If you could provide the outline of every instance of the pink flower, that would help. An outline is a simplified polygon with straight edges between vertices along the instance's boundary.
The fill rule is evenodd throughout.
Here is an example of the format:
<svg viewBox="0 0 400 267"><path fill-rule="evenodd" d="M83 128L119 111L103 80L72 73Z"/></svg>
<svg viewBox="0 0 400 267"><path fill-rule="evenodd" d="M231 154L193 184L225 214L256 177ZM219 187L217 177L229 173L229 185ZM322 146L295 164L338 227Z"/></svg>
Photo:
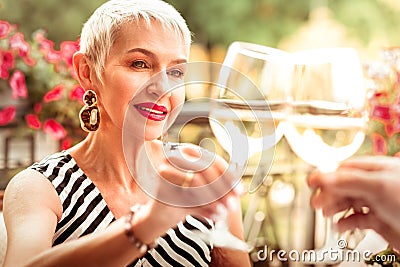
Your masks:
<svg viewBox="0 0 400 267"><path fill-rule="evenodd" d="M17 32L10 38L10 46L12 49L16 49L21 57L27 57L30 49L29 43L25 41L23 33Z"/></svg>
<svg viewBox="0 0 400 267"><path fill-rule="evenodd" d="M46 39L45 35L45 31L41 29L42 30L38 30L34 32L33 37L34 39L40 43L42 40Z"/></svg>
<svg viewBox="0 0 400 267"><path fill-rule="evenodd" d="M15 100L16 99L19 97L25 98L28 96L28 92L25 80L25 76L23 72L19 70L16 70L11 77L9 83L12 90L12 96Z"/></svg>
<svg viewBox="0 0 400 267"><path fill-rule="evenodd" d="M388 151L387 148L387 143L384 137L381 135L377 133L373 133L372 135L373 147L373 154L376 155L386 155Z"/></svg>
<svg viewBox="0 0 400 267"><path fill-rule="evenodd" d="M372 100L384 97L388 97L389 94L386 92L378 91L374 93L373 92L372 99Z"/></svg>
<svg viewBox="0 0 400 267"><path fill-rule="evenodd" d="M23 33L17 32L10 39L10 45L11 49L13 49L17 50L19 55L28 66L32 66L35 64L34 60L29 57L29 53L30 49L29 43L25 41Z"/></svg>
<svg viewBox="0 0 400 267"><path fill-rule="evenodd" d="M395 133L393 125L390 123L385 123L384 126L385 132L388 137L391 138Z"/></svg>
<svg viewBox="0 0 400 267"><path fill-rule="evenodd" d="M29 57L26 57L22 58L25 64L29 66L33 66L37 63L34 61L35 60Z"/></svg>
<svg viewBox="0 0 400 267"><path fill-rule="evenodd" d="M49 134L56 140L60 140L66 137L66 131L63 126L53 119L49 119L44 122L43 130L44 132Z"/></svg>
<svg viewBox="0 0 400 267"><path fill-rule="evenodd" d="M48 39L42 34L40 38L37 35L36 37L39 43L40 49L42 51L49 51L54 50L54 42Z"/></svg>
<svg viewBox="0 0 400 267"><path fill-rule="evenodd" d="M0 82L4 84L14 99L29 98L29 107L31 111L24 112L20 119L15 106L0 107L0 125L5 125L9 123L22 124L27 129L39 130L48 133L55 139L60 140L64 148L70 147L73 139L66 138L67 133L74 131L76 114L79 110L84 90L77 83L75 74L72 66L74 53L79 50L79 41L63 41L58 48L53 41L47 38L46 31L39 29L33 33L33 41L19 30L17 25L0 19ZM39 88L30 88L31 78L35 85L42 85L47 90L41 94ZM60 81L55 87L48 87L54 85L53 81ZM75 109L72 113L70 109ZM43 74L38 76L39 72Z"/></svg>
<svg viewBox="0 0 400 267"><path fill-rule="evenodd" d="M68 66L72 66L72 62L73 60L72 58L74 53L78 51L79 50L79 46L77 42L71 41L65 41L60 44L61 55L64 60L68 65Z"/></svg>
<svg viewBox="0 0 400 267"><path fill-rule="evenodd" d="M9 75L9 71L6 67L2 66L0 66L0 78L5 80L8 79Z"/></svg>
<svg viewBox="0 0 400 267"><path fill-rule="evenodd" d="M52 90L46 93L43 98L43 101L46 103L61 99L63 90L64 90L64 85L60 84L60 85L55 86Z"/></svg>
<svg viewBox="0 0 400 267"><path fill-rule="evenodd" d="M9 70L13 68L14 66L14 58L11 52L7 51L0 51L0 78L7 80L9 76Z"/></svg>
<svg viewBox="0 0 400 267"><path fill-rule="evenodd" d="M1 110L0 111L0 126L2 126L6 125L14 119L16 114L16 110L15 106L8 106Z"/></svg>
<svg viewBox="0 0 400 267"><path fill-rule="evenodd" d="M61 53L58 51L53 50L49 50L45 52L45 59L50 63L56 63L60 61L61 59Z"/></svg>
<svg viewBox="0 0 400 267"><path fill-rule="evenodd" d="M6 21L1 21L0 19L0 39L7 37L7 36L9 33L11 27L9 23Z"/></svg>
<svg viewBox="0 0 400 267"><path fill-rule="evenodd" d="M27 114L25 117L27 124L30 128L35 129L35 130L40 129L41 125L41 123L37 115L33 114Z"/></svg>
<svg viewBox="0 0 400 267"><path fill-rule="evenodd" d="M74 85L69 95L69 99L79 101L83 103L83 100L84 90L81 86L77 84L78 85Z"/></svg>
<svg viewBox="0 0 400 267"><path fill-rule="evenodd" d="M50 63L56 63L60 61L61 59L61 52L54 49L54 42L46 38L46 37L43 31L37 31L34 36L35 40L39 43L39 47L40 51L44 54L46 60Z"/></svg>
<svg viewBox="0 0 400 267"><path fill-rule="evenodd" d="M400 111L397 109L392 109L392 113L391 114L392 120L388 123L384 123L386 135L390 138L395 134L400 132Z"/></svg>
<svg viewBox="0 0 400 267"><path fill-rule="evenodd" d="M42 108L42 104L40 103L35 103L33 109L35 114L39 114L41 112Z"/></svg>
<svg viewBox="0 0 400 267"><path fill-rule="evenodd" d="M371 114L370 112L371 119L375 119L384 123L386 123L390 122L391 118L391 109L389 105L373 105L371 109Z"/></svg>
<svg viewBox="0 0 400 267"><path fill-rule="evenodd" d="M65 150L70 148L72 145L72 140L69 138L65 138L61 143L61 150Z"/></svg>
<svg viewBox="0 0 400 267"><path fill-rule="evenodd" d="M2 55L1 61L3 66L8 67L6 68L10 69L14 67L14 58L11 52L7 51L2 51L1 55Z"/></svg>

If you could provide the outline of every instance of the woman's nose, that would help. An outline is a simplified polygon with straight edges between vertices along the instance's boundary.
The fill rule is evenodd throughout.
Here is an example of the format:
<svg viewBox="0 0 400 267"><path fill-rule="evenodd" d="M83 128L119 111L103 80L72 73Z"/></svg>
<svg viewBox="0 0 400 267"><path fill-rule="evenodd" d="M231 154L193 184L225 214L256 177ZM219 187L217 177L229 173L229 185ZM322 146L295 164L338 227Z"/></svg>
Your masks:
<svg viewBox="0 0 400 267"><path fill-rule="evenodd" d="M146 89L147 89L148 93L156 95L158 97L169 97L171 94L171 84L169 80L169 78L166 71L164 70L155 75L150 79L150 83L148 85Z"/></svg>

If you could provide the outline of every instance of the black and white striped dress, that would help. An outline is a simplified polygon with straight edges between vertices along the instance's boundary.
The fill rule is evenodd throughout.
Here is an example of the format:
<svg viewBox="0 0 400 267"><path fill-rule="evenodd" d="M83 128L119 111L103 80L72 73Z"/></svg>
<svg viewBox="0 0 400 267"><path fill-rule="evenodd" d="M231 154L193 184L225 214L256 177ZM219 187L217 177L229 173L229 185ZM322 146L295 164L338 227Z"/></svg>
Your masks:
<svg viewBox="0 0 400 267"><path fill-rule="evenodd" d="M66 150L49 156L29 167L41 173L51 181L60 198L63 208L63 213L61 218L57 225L53 240L53 246L65 242L76 239L87 234L101 231L107 227L115 219L108 207L100 192L89 178L84 174L70 154ZM184 267L191 266L208 266L211 260L211 247L202 241L195 232L198 230L205 232L214 226L210 220L200 220L191 216L187 216L185 222L181 222L174 228L169 229L165 235L156 240L158 246L150 251L141 258L137 260L129 266L171 266L175 267L180 266Z"/></svg>

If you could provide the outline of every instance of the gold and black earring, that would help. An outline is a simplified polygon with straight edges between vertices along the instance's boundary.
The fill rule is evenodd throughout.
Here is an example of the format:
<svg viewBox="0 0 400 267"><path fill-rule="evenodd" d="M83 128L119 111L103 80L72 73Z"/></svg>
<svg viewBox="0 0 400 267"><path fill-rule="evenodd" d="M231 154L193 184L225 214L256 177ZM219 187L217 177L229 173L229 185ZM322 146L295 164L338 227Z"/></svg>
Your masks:
<svg viewBox="0 0 400 267"><path fill-rule="evenodd" d="M95 131L99 128L100 120L100 115L99 110L97 106L97 97L96 93L92 90L87 90L83 96L83 100L85 104L80 111L79 116L81 127L84 131L89 132Z"/></svg>

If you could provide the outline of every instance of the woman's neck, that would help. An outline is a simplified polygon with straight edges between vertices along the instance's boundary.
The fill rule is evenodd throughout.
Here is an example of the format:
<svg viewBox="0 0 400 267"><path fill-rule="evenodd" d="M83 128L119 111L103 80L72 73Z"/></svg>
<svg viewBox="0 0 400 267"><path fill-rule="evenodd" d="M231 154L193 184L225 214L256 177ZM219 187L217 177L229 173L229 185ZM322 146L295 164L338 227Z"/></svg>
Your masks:
<svg viewBox="0 0 400 267"><path fill-rule="evenodd" d="M69 151L79 166L87 176L89 176L94 183L117 183L127 188L132 186L132 176L127 165L122 142L122 138L117 135L99 131L91 133L81 142L72 148ZM125 148L129 147L130 152L129 157L135 158L136 156L144 145L144 143L136 142L132 142L128 143L124 142Z"/></svg>

